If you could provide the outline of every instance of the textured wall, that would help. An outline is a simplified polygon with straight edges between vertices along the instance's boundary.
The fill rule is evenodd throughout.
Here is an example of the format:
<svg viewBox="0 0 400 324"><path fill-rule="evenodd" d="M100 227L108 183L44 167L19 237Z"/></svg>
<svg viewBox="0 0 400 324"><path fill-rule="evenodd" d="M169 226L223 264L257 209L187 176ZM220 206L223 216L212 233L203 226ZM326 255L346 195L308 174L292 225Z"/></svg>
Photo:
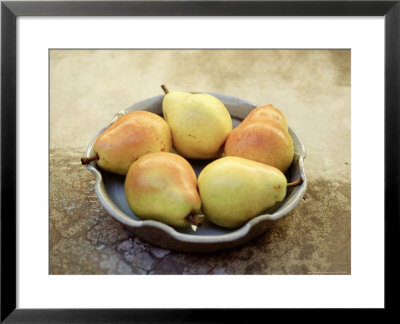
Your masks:
<svg viewBox="0 0 400 324"><path fill-rule="evenodd" d="M141 273L164 273L267 274L350 273L350 143L351 125L350 118L351 54L349 50L52 50L50 54L50 274ZM80 159L95 132L109 122L116 112L146 98L162 94L160 86L164 82L170 90L193 91L205 91L228 94L249 100L259 105L271 103L284 113L291 128L302 138L308 153L305 166L309 183L305 198L297 208L278 222L263 235L248 244L231 250L205 255L195 255L172 252L155 247L132 236L102 208L94 192L94 179L92 174L80 164Z"/></svg>

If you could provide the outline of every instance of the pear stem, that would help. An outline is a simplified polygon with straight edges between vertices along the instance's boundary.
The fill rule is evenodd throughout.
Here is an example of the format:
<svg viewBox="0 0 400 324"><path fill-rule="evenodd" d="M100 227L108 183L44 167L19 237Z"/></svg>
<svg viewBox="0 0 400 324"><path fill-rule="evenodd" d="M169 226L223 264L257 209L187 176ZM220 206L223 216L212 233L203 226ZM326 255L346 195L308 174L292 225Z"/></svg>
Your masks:
<svg viewBox="0 0 400 324"><path fill-rule="evenodd" d="M162 86L161 84L161 87L166 95L167 94L169 93L169 92L168 88L163 84Z"/></svg>
<svg viewBox="0 0 400 324"><path fill-rule="evenodd" d="M292 182L288 183L287 184L287 188L295 187L303 183L303 180L300 176L300 178Z"/></svg>
<svg viewBox="0 0 400 324"><path fill-rule="evenodd" d="M97 153L94 155L89 157L85 157L81 158L81 161L82 165L86 165L95 160L98 160L99 159L99 155Z"/></svg>
<svg viewBox="0 0 400 324"><path fill-rule="evenodd" d="M190 214L186 216L186 220L196 226L201 226L201 224L202 222L198 219L195 218L195 215L191 213L192 214Z"/></svg>

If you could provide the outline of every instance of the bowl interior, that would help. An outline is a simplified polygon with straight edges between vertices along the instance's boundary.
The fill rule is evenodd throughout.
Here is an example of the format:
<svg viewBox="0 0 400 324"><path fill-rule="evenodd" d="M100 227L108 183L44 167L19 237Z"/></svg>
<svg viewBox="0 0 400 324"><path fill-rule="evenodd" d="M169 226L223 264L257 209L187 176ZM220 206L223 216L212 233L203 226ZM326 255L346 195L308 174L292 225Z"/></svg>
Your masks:
<svg viewBox="0 0 400 324"><path fill-rule="evenodd" d="M133 213L129 207L126 200L124 190L124 184L125 176L118 175L104 171L99 168L94 163L94 167L101 175L103 185L101 186L102 196L107 197L106 201L100 199L103 205L108 211L118 209L118 213L122 213L130 219L134 225L144 221ZM242 99L230 96L211 93L222 101L230 112L232 119L234 128L237 127L250 111L256 107L254 104ZM88 156L93 154L93 144L98 135L111 124L115 121L117 117L131 111L140 110L145 110L150 111L162 116L162 102L163 96L157 96L137 103L119 112L109 124L101 130L94 137L89 145L87 152ZM173 228L179 233L192 236L212 236L229 234L238 230L220 227L204 219L204 221L200 227L190 226L183 228ZM290 133L293 139L295 148L295 155L294 160L286 175L288 182L292 181L302 176L305 181L305 176L300 161L305 155L304 147L301 141L294 132L290 129ZM298 188L291 188L288 192L284 200L279 204L261 213L260 215L270 215L275 218L283 216L282 207L290 205L290 209L295 207L291 205L298 203L298 196L299 192ZM199 175L203 168L214 160L201 160L187 159L194 169L197 176Z"/></svg>

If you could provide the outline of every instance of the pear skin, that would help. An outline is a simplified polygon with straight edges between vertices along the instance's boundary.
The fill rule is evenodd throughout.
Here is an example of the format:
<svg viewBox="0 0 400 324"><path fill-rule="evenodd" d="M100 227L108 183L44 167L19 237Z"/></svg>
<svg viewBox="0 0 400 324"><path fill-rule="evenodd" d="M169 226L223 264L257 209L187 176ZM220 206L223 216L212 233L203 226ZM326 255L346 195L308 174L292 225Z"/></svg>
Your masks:
<svg viewBox="0 0 400 324"><path fill-rule="evenodd" d="M200 93L196 94L174 91L176 92L168 92L165 96L162 103L162 108L164 117L171 129L173 148L181 155L187 158L200 159L209 159L214 158L222 154L221 148L232 129L232 119L225 105L218 99L212 95Z"/></svg>
<svg viewBox="0 0 400 324"><path fill-rule="evenodd" d="M245 158L273 166L284 172L289 168L292 162L294 154L294 148L293 141L288 131L287 121L281 111L271 105L256 107L230 134L225 142L224 153L227 156L236 156Z"/></svg>
<svg viewBox="0 0 400 324"><path fill-rule="evenodd" d="M167 152L171 150L172 144L172 140L169 126L162 117L153 113L146 111L135 111L126 114L120 117L98 137L93 147L94 152L98 155L97 165L104 170L114 173L124 175L126 174L131 164L143 155L155 152Z"/></svg>
<svg viewBox="0 0 400 324"><path fill-rule="evenodd" d="M130 167L126 177L124 186L126 198L129 206L136 215L143 219L156 220L177 227L183 227L191 224L186 217L199 213L201 206L201 202L199 194L197 190L197 181L195 172L189 163L182 157L174 153L167 152L147 154L134 162Z"/></svg>
<svg viewBox="0 0 400 324"><path fill-rule="evenodd" d="M286 197L287 180L284 174L277 168L261 163L238 157L224 157L214 161L206 166L199 175L198 180L198 184L202 205L202 209L206 218L217 225L230 228L239 227L265 210L282 201Z"/></svg>

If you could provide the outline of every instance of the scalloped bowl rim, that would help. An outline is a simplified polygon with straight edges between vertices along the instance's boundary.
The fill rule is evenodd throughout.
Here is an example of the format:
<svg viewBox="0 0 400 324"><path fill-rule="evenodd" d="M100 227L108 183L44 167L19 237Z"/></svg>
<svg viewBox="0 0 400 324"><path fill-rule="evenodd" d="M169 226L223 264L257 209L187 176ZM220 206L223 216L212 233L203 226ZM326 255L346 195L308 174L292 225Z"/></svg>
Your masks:
<svg viewBox="0 0 400 324"><path fill-rule="evenodd" d="M301 146L300 152L298 152L298 160L300 173L303 179L303 183L294 189L298 191L294 200L289 205L278 209L274 214L264 214L257 216L250 220L242 226L234 229L229 233L213 235L193 235L179 232L172 227L161 222L150 220L136 220L131 218L118 208L102 188L103 184L103 178L101 172L95 164L90 163L86 165L87 169L96 177L95 186L95 191L101 203L108 213L120 222L130 227L136 228L148 226L154 227L165 232L178 241L192 243L217 243L234 241L246 236L250 229L260 223L268 220L275 221L281 218L294 209L304 196L307 186L307 181L304 170L304 159L306 156L306 150L300 138L289 127L289 131L292 136L296 136ZM102 128L93 136L88 145L86 152L86 156L90 156L95 139L118 118L123 115L129 112L130 106L118 112L107 125ZM219 97L235 98L255 107L256 105L246 100L228 95L206 92ZM163 95L149 98L139 102L137 104L147 101L151 99L157 99Z"/></svg>

